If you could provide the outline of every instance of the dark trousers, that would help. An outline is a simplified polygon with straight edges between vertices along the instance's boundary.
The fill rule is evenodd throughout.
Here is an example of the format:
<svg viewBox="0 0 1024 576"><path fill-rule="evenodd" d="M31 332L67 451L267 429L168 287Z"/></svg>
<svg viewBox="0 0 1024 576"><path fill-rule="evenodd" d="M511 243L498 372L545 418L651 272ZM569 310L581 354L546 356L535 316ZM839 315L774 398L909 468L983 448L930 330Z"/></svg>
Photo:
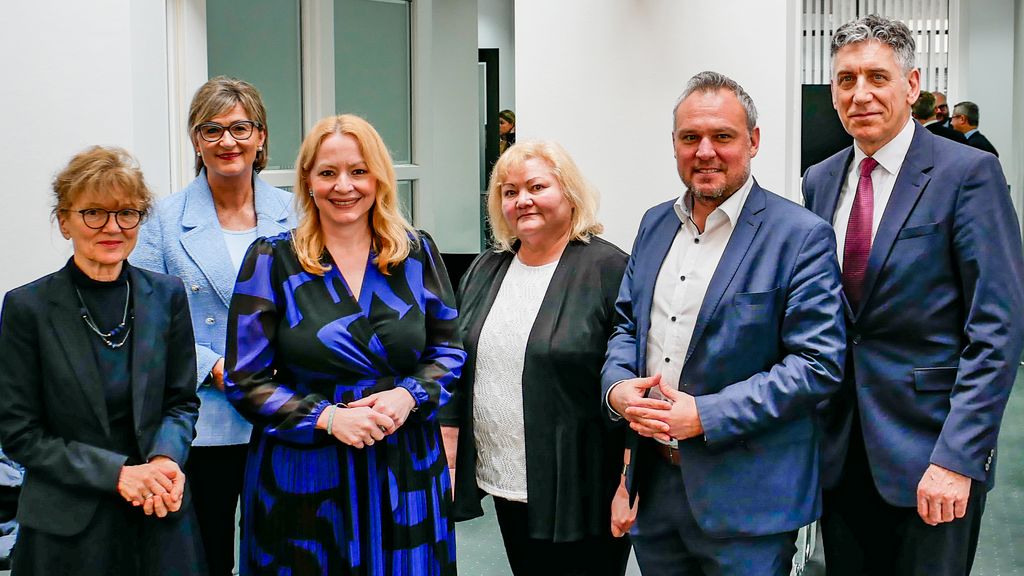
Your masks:
<svg viewBox="0 0 1024 576"><path fill-rule="evenodd" d="M640 484L638 515L632 533L633 545L641 572L646 576L789 576L795 551L796 531L760 536L725 538L713 538L702 530L693 516L679 468L657 457L656 461L651 463L649 476Z"/></svg>
<svg viewBox="0 0 1024 576"><path fill-rule="evenodd" d="M231 445L227 446L197 446L192 448L184 471L192 489L194 511L197 518L210 576L231 576L234 566L236 523L236 509L242 486L248 445Z"/></svg>
<svg viewBox="0 0 1024 576"><path fill-rule="evenodd" d="M829 576L961 576L969 574L975 554L986 497L985 485L973 481L965 517L933 527L921 520L915 508L896 507L885 502L877 490L870 471L860 430L855 426L840 482L835 488L824 492L824 511L821 524L827 572Z"/></svg>
<svg viewBox="0 0 1024 576"><path fill-rule="evenodd" d="M630 548L630 537L615 538L611 536L609 524L607 536L589 538L570 542L555 542L548 540L536 539L528 537L527 505L494 497L495 509L507 556L513 573L517 576L532 576L548 574L563 576L622 576L626 569Z"/></svg>

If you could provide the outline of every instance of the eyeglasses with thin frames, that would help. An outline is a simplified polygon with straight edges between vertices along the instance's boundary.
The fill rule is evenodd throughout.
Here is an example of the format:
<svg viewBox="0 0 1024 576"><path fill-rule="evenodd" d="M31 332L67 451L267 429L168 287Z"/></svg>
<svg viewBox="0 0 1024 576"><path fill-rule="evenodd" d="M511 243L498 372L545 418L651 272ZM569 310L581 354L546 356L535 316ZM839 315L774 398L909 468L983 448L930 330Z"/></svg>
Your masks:
<svg viewBox="0 0 1024 576"><path fill-rule="evenodd" d="M83 220L83 222L88 228L96 230L103 229L109 221L111 215L113 214L117 225L123 230L130 230L136 228L140 223L145 213L141 210L133 209L108 210L100 208L85 208L87 209L75 210L64 209L63 211L70 211L79 213Z"/></svg>
<svg viewBox="0 0 1024 576"><path fill-rule="evenodd" d="M263 129L260 124L250 120L240 120L225 126L212 122L208 122L200 124L195 129L197 133L204 141L212 143L218 142L226 132L230 132L233 139L242 141L247 140L251 137L255 128Z"/></svg>

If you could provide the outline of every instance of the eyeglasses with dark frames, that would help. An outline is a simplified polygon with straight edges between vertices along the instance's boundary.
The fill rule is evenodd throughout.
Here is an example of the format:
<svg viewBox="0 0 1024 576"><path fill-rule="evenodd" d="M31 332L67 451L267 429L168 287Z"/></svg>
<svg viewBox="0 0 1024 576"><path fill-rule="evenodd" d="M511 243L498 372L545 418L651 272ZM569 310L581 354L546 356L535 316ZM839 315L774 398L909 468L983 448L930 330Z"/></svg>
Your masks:
<svg viewBox="0 0 1024 576"><path fill-rule="evenodd" d="M113 214L117 225L123 230L128 230L136 228L140 223L145 213L144 211L133 209L108 210L100 208L85 208L87 209L75 210L64 209L63 211L72 211L80 214L84 223L88 228L98 230L104 228L109 221L111 215Z"/></svg>
<svg viewBox="0 0 1024 576"><path fill-rule="evenodd" d="M195 129L197 133L204 141L212 143L218 142L226 132L230 133L233 139L242 141L247 140L252 136L254 129L263 127L259 123L249 120L240 120L225 126L212 122L208 122L200 124Z"/></svg>

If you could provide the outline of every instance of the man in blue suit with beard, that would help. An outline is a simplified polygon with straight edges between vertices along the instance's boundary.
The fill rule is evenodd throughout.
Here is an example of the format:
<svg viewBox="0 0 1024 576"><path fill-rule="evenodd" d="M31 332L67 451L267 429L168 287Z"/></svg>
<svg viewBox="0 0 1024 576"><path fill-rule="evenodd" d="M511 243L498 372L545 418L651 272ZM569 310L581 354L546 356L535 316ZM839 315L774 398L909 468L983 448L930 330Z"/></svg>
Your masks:
<svg viewBox="0 0 1024 576"><path fill-rule="evenodd" d="M803 181L806 206L833 224L842 268L849 344L844 385L824 410L825 422L823 541L829 576L894 574L938 576L970 573L987 491L993 486L997 436L1024 342L1024 270L1020 231L997 158L936 136L910 120L911 106L920 91L913 33L901 22L871 15L846 24L836 31L832 44L832 92L834 108L856 144L807 170Z"/></svg>
<svg viewBox="0 0 1024 576"><path fill-rule="evenodd" d="M678 171L686 190L675 199L651 208L642 220L617 300L617 325L610 340L602 376L607 404L614 418L624 417L642 438L635 438L627 480L631 493L640 497L632 540L644 576L675 575L788 576L797 529L817 518L821 510L818 433L814 416L815 405L839 388L845 344L840 278L833 234L828 224L805 209L760 187L750 174L750 163L760 147L756 111L748 94L734 81L712 71L693 76L674 109L673 142Z"/></svg>

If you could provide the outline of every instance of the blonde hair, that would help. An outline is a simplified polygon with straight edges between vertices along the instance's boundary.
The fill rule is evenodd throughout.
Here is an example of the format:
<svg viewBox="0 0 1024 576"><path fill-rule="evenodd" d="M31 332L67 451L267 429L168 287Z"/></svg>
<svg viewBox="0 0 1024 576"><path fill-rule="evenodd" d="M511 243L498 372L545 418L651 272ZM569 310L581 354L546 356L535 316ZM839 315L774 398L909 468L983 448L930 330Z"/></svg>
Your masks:
<svg viewBox="0 0 1024 576"><path fill-rule="evenodd" d="M585 179L576 164L562 146L553 141L529 141L518 143L508 149L497 161L492 172L488 192L487 210L493 232L495 252L512 251L517 238L503 216L501 187L506 183L509 172L520 167L528 160L534 158L542 160L550 166L565 198L572 208L570 224L570 240L589 242L591 237L603 231L603 226L597 219L599 201L597 192Z"/></svg>
<svg viewBox="0 0 1024 576"><path fill-rule="evenodd" d="M149 210L153 202L153 196L145 181L138 163L127 151L119 147L92 146L74 156L64 168L56 175L52 183L53 201L51 216L56 219L61 211L68 210L83 193L94 193L104 195L120 195L126 197L136 208L144 213Z"/></svg>
<svg viewBox="0 0 1024 576"><path fill-rule="evenodd" d="M387 276L390 267L405 260L411 251L411 238L416 237L416 232L400 212L396 190L397 183L391 157L378 132L363 118L350 113L321 119L309 132L301 145L296 164L296 180L294 195L299 224L293 233L293 245L300 264L309 273L321 275L331 268L320 262L326 247L318 209L310 194L308 178L323 140L330 135L350 135L357 141L370 174L378 180L375 200L370 212L370 223L372 247L376 255L375 263L381 272Z"/></svg>
<svg viewBox="0 0 1024 576"><path fill-rule="evenodd" d="M258 173L266 167L269 155L269 135L267 127L267 114L259 91L251 83L226 76L218 76L209 80L198 89L191 101L188 118L188 129L190 140L195 144L197 136L195 132L198 126L219 115L229 112L236 104L240 104L260 132L264 134L262 149L257 151L253 167L254 172ZM204 165L202 157L197 155L195 161L195 172L198 177Z"/></svg>

